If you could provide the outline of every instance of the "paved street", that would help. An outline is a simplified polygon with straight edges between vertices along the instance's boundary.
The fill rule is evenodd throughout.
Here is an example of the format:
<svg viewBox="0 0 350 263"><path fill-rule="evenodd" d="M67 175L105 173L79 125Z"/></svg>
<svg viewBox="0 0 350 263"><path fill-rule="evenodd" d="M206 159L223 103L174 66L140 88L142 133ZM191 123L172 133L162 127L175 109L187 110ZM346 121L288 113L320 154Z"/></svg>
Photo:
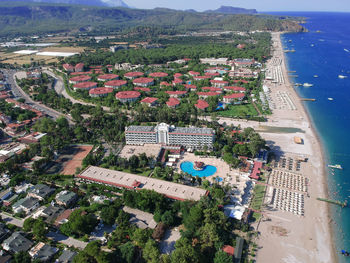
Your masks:
<svg viewBox="0 0 350 263"><path fill-rule="evenodd" d="M16 77L20 79L24 77L25 72L17 72L13 70L4 70L2 71L6 74L8 83L12 92L15 97L20 98L24 98L27 104L36 109L41 111L54 119L56 119L61 116L65 116L70 123L70 124L74 124L72 118L46 106L39 102L37 102L31 99L30 96L25 93L17 84L15 80Z"/></svg>

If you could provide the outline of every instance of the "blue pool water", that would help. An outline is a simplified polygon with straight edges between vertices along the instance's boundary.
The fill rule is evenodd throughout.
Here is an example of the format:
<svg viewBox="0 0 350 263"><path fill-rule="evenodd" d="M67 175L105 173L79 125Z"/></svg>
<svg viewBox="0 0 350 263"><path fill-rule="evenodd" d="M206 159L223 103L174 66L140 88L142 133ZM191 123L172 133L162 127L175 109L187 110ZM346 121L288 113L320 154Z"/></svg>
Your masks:
<svg viewBox="0 0 350 263"><path fill-rule="evenodd" d="M193 176L206 177L210 176L216 173L217 169L215 166L209 165L205 166L204 170L198 171L194 169L194 164L191 162L187 162L189 161L181 163L180 167L182 171L189 174Z"/></svg>
<svg viewBox="0 0 350 263"><path fill-rule="evenodd" d="M226 108L226 104L221 102L219 102L217 107L216 110L225 109Z"/></svg>

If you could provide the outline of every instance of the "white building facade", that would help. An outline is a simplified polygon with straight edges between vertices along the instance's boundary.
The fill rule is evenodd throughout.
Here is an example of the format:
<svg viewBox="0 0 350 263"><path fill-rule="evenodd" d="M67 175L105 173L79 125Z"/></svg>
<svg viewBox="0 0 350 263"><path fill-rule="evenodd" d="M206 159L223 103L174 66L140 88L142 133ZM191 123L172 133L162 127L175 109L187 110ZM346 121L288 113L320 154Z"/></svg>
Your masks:
<svg viewBox="0 0 350 263"><path fill-rule="evenodd" d="M125 132L126 144L132 145L153 144L175 145L179 145L191 148L201 148L205 146L211 149L215 140L215 131L209 128L205 128L189 127L190 128L172 126L162 123L156 126L127 126Z"/></svg>

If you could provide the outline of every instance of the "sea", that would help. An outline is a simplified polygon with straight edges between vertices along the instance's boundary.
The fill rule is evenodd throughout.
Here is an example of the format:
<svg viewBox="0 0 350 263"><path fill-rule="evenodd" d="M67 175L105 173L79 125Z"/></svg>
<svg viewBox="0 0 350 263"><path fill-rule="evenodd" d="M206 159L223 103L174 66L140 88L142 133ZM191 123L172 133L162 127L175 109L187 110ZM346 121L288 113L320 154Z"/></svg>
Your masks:
<svg viewBox="0 0 350 263"><path fill-rule="evenodd" d="M295 52L286 53L288 71L296 71L290 75L297 75L297 77L290 76L291 83L311 83L313 87L293 86L301 98L315 98L316 102L303 102L323 146L326 164L340 164L344 170L333 170L326 167L327 175L328 192L326 197L344 202L347 201L350 206L350 26L350 13L304 12L291 12L283 13L279 12L272 14L306 17L306 23L302 25L310 32L285 34L281 36L284 50L295 50ZM339 262L350 262L350 257L341 256L342 249L350 252L350 207L342 208L335 205L330 205L331 224L334 237L334 244Z"/></svg>

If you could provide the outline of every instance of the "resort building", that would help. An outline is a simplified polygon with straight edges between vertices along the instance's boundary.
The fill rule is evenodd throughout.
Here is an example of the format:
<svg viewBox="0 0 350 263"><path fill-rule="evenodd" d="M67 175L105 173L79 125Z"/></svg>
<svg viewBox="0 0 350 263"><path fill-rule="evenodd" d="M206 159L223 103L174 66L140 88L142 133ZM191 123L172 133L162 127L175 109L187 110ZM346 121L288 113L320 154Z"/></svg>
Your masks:
<svg viewBox="0 0 350 263"><path fill-rule="evenodd" d="M168 76L168 74L164 72L152 72L154 73L150 73L149 76L153 78L163 78Z"/></svg>
<svg viewBox="0 0 350 263"><path fill-rule="evenodd" d="M74 91L81 90L90 90L96 88L97 88L97 83L95 82L80 82L82 83L78 83L73 86Z"/></svg>
<svg viewBox="0 0 350 263"><path fill-rule="evenodd" d="M169 108L176 108L179 104L180 106L180 100L179 100L176 98L171 97L166 103Z"/></svg>
<svg viewBox="0 0 350 263"><path fill-rule="evenodd" d="M109 88L118 89L126 85L127 83L127 81L125 80L111 80L113 81L109 81L105 83L105 87Z"/></svg>
<svg viewBox="0 0 350 263"><path fill-rule="evenodd" d="M126 140L126 144L133 145L153 144L176 145L181 145L186 147L199 148L206 146L212 148L213 143L215 139L215 130L208 128L201 128L193 127L189 128L181 127L176 127L163 123L156 126L130 126L126 127L125 134Z"/></svg>
<svg viewBox="0 0 350 263"><path fill-rule="evenodd" d="M202 110L206 110L209 106L209 105L205 100L201 100L199 99L195 105L196 108Z"/></svg>
<svg viewBox="0 0 350 263"><path fill-rule="evenodd" d="M206 98L220 95L220 93L216 92L197 92L197 95L201 98Z"/></svg>
<svg viewBox="0 0 350 263"><path fill-rule="evenodd" d="M232 86L227 86L223 88L225 91L232 91L237 92L244 93L246 92L246 88L242 87Z"/></svg>
<svg viewBox="0 0 350 263"><path fill-rule="evenodd" d="M233 60L233 64L238 67L251 67L255 62L255 60L253 59L246 59L238 58Z"/></svg>
<svg viewBox="0 0 350 263"><path fill-rule="evenodd" d="M183 80L179 78L175 78L172 82L173 86L175 86L183 84Z"/></svg>
<svg viewBox="0 0 350 263"><path fill-rule="evenodd" d="M99 75L98 77L98 81L103 81L101 82L116 80L120 77L119 76L115 74L102 74L104 75Z"/></svg>
<svg viewBox="0 0 350 263"><path fill-rule="evenodd" d="M198 72L193 71L189 71L188 74L193 77L198 76L201 74Z"/></svg>
<svg viewBox="0 0 350 263"><path fill-rule="evenodd" d="M202 87L202 90L207 91L213 92L222 93L222 89L217 87Z"/></svg>
<svg viewBox="0 0 350 263"><path fill-rule="evenodd" d="M141 95L139 92L135 91L121 91L116 94L116 99L123 103L132 102L136 101Z"/></svg>
<svg viewBox="0 0 350 263"><path fill-rule="evenodd" d="M160 87L162 88L169 87L173 86L169 83L164 81L160 83Z"/></svg>
<svg viewBox="0 0 350 263"><path fill-rule="evenodd" d="M124 76L125 78L129 79L133 79L138 78L144 75L144 73L142 72L127 72L129 73L125 73Z"/></svg>
<svg viewBox="0 0 350 263"><path fill-rule="evenodd" d="M166 91L167 94L171 97L177 98L179 97L183 97L186 93L187 95L187 91Z"/></svg>
<svg viewBox="0 0 350 263"><path fill-rule="evenodd" d="M208 195L208 191L198 188L175 183L143 176L112 170L102 168L94 166L90 166L77 176L80 179L87 181L104 184L121 188L136 190L140 190L145 189L154 191L164 195L169 198L177 200L190 200L199 201L202 196Z"/></svg>
<svg viewBox="0 0 350 263"><path fill-rule="evenodd" d="M69 73L74 72L74 67L72 65L68 64L63 64L63 69L67 72Z"/></svg>
<svg viewBox="0 0 350 263"><path fill-rule="evenodd" d="M84 70L84 63L80 63L76 64L75 69L74 67L75 72L83 72Z"/></svg>
<svg viewBox="0 0 350 263"><path fill-rule="evenodd" d="M188 90L193 91L197 90L197 86L195 85L187 84L183 86Z"/></svg>
<svg viewBox="0 0 350 263"><path fill-rule="evenodd" d="M113 93L114 89L112 88L102 87L100 88L94 88L90 90L89 91L89 96L92 97L104 97L111 93Z"/></svg>
<svg viewBox="0 0 350 263"><path fill-rule="evenodd" d="M245 96L245 94L241 93L233 93L235 94L230 94L223 97L223 101L226 103L236 103L236 104L241 102Z"/></svg>
<svg viewBox="0 0 350 263"><path fill-rule="evenodd" d="M82 75L81 76L77 76L70 79L69 82L69 83L74 84L80 83L83 82L87 82L91 80L91 77L90 76Z"/></svg>
<svg viewBox="0 0 350 263"><path fill-rule="evenodd" d="M209 79L211 79L211 76L195 76L193 77L195 81L199 81Z"/></svg>
<svg viewBox="0 0 350 263"><path fill-rule="evenodd" d="M228 81L218 80L211 80L210 82L212 86L220 88L222 88L226 86L228 86L229 82Z"/></svg>
<svg viewBox="0 0 350 263"><path fill-rule="evenodd" d="M133 84L137 86L146 87L152 86L154 83L154 79L152 78L148 78L142 77L144 78L138 78L133 80Z"/></svg>
<svg viewBox="0 0 350 263"><path fill-rule="evenodd" d="M142 104L145 104L151 107L152 106L156 106L157 104L158 98L151 97L147 97L142 100L141 101Z"/></svg>
<svg viewBox="0 0 350 263"><path fill-rule="evenodd" d="M227 65L228 63L228 59L226 58L204 58L199 61L203 64L208 64L216 66L217 65Z"/></svg>

